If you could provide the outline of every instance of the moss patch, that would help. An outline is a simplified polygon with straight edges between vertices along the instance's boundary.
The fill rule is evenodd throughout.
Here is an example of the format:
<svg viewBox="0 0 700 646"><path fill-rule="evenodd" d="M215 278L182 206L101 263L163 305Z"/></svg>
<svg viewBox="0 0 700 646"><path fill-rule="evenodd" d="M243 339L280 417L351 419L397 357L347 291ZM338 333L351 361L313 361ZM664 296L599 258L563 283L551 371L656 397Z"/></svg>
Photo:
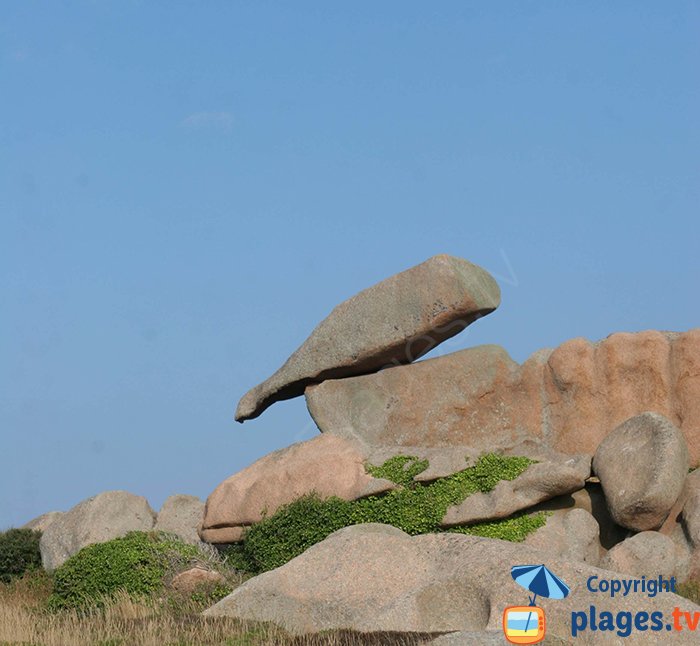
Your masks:
<svg viewBox="0 0 700 646"><path fill-rule="evenodd" d="M508 457L495 454L487 454L479 459L474 465L447 477L426 484L414 482L414 477L428 466L426 462L411 456L399 456L392 458L379 467L366 467L371 474L389 478L402 486L391 492L354 501L347 501L334 497L323 499L314 494L307 495L281 508L271 516L252 526L247 532L242 546L235 551L235 559L250 572L260 572L279 567L337 530L350 525L373 522L392 525L412 535L443 531L439 525L448 507L460 503L472 493L491 491L500 480L513 480L535 461L522 457ZM515 540L537 528L537 521L518 520L494 530L494 537ZM474 533L478 526L471 526Z"/></svg>

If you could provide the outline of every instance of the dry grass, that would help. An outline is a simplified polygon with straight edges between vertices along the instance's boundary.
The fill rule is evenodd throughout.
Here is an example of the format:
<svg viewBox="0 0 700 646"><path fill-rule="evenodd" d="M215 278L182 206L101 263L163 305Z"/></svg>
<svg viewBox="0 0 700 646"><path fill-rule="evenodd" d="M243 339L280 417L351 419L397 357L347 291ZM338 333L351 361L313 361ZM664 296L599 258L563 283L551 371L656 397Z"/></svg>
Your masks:
<svg viewBox="0 0 700 646"><path fill-rule="evenodd" d="M273 625L243 622L230 618L206 618L201 616L202 605L191 599L170 597L145 603L136 603L125 595L118 596L103 609L81 614L75 611L52 613L46 610L46 602L51 590L50 579L44 575L34 575L7 585L0 585L0 645L11 644L38 646L240 646L277 645L310 646L350 646L383 645L410 646L425 643L428 636L380 634L366 635L349 632L336 632L313 636L292 637Z"/></svg>

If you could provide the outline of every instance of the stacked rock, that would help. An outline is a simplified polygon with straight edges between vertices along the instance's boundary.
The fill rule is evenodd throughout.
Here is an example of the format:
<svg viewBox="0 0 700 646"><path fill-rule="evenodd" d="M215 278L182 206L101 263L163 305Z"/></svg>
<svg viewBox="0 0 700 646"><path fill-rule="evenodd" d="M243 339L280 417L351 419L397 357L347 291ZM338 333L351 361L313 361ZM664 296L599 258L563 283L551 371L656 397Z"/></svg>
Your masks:
<svg viewBox="0 0 700 646"><path fill-rule="evenodd" d="M238 422L254 418L275 402L303 394L321 435L269 454L221 483L207 499L199 536L205 541L217 544L241 541L248 527L308 492L351 500L392 490L397 484L368 474L365 464L379 464L398 454L427 459L429 466L417 479L426 482L464 470L466 461L489 452L525 456L538 461L513 480L500 482L491 492L476 494L447 509L440 527L449 528L505 518L523 510L553 510L547 524L525 540L558 555L596 565L604 563L636 574L661 562L630 556L653 551L682 580L697 557L700 538L686 528L698 525L698 479L687 468L700 462L700 328L681 333L651 331L614 334L596 343L574 338L555 349L538 350L520 366L499 345L480 346L417 362L420 357L498 307L501 290L487 271L463 259L441 254L370 287L337 306L276 373L242 397L235 414Z"/></svg>

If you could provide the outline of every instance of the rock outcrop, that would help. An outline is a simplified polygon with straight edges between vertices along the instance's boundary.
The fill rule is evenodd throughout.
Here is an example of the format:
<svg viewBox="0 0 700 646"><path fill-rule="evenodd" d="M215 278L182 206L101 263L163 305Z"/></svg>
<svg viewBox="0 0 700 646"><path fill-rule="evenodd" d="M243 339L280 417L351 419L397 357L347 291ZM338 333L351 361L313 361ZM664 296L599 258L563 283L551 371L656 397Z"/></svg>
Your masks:
<svg viewBox="0 0 700 646"><path fill-rule="evenodd" d="M271 515L280 507L303 495L315 492L323 497L334 496L349 500L387 491L395 487L394 483L368 475L365 469L365 455L351 442L330 434L325 434L269 454L222 482L207 499L200 536L205 541L211 543L229 543L241 540L245 527L261 520L264 513Z"/></svg>
<svg viewBox="0 0 700 646"><path fill-rule="evenodd" d="M499 346L481 346L368 375L328 380L305 389L308 410L321 430L376 446L472 447L484 451L507 447L532 437L565 454L593 454L603 439L623 421L649 410L667 416L684 433L693 466L700 463L700 327L683 333L651 331L613 334L595 344L581 338L571 339L554 350L539 350L520 366Z"/></svg>
<svg viewBox="0 0 700 646"><path fill-rule="evenodd" d="M629 530L618 525L612 518L608 509L600 483L588 481L584 489L579 490L569 495L564 495L551 499L533 507L532 511L550 511L555 515L546 522L548 526L559 516L568 511L580 509L590 513L598 524L600 545L603 551L610 549L625 539L629 534Z"/></svg>
<svg viewBox="0 0 700 646"><path fill-rule="evenodd" d="M571 510L553 514L547 521L545 525L526 537L524 543L543 550L552 556L569 561L581 561L593 566L598 566L601 552L600 537L600 528L594 517L584 509L576 508Z"/></svg>
<svg viewBox="0 0 700 646"><path fill-rule="evenodd" d="M643 611L663 611L668 618L675 607L687 612L700 612L700 607L669 592L649 598L645 595L611 596L587 591L586 582L590 576L610 577L611 573L583 564L552 557L538 549L497 540L450 533L432 534L411 537L394 528L381 525L360 525L340 530L283 566L249 580L203 614L210 616L225 616L276 623L293 633L311 633L329 629L351 629L368 632L383 631L441 632L499 630L504 607L520 603L527 604L527 592L513 581L510 574L511 565L525 563L545 563L576 592L563 600L537 599L547 614L547 632L552 635L571 636L571 612L585 611L594 604L598 612ZM635 644L658 644L658 633L636 632ZM617 643L617 634L597 631L594 643ZM674 634L674 643L695 644L695 636L685 631ZM590 633L578 635L577 642L585 643Z"/></svg>
<svg viewBox="0 0 700 646"><path fill-rule="evenodd" d="M52 571L61 565L71 556L87 545L103 542L122 536L131 531L149 531L153 529L156 515L145 498L125 491L108 491L87 499L63 514L48 526L42 535L40 543L42 562L45 569Z"/></svg>
<svg viewBox="0 0 700 646"><path fill-rule="evenodd" d="M680 580L684 579L688 566L687 556L680 551L672 539L657 531L643 531L628 538L611 549L603 558L600 564L602 568L619 572L638 578L644 576L651 578L662 576L666 578L674 577Z"/></svg>
<svg viewBox="0 0 700 646"><path fill-rule="evenodd" d="M446 255L438 255L418 265L384 280L338 305L313 331L307 339L271 377L245 394L237 406L236 419L242 421L256 417L274 402L303 394L305 387L324 380L374 372L388 366L410 363L442 342L458 333L474 321L493 311L500 304L500 290L494 279L483 269L465 260Z"/></svg>
<svg viewBox="0 0 700 646"><path fill-rule="evenodd" d="M611 432L598 447L593 460L593 468L601 483L611 515L619 525L637 531L656 529L662 525L681 493L688 471L688 449L682 433L668 420L659 414L647 412L629 419Z"/></svg>
<svg viewBox="0 0 700 646"><path fill-rule="evenodd" d="M52 523L62 516L63 512L57 511L53 511L41 515L35 518L23 525L23 528L38 531L45 532Z"/></svg>
<svg viewBox="0 0 700 646"><path fill-rule="evenodd" d="M192 543L199 543L198 531L202 523L205 504L198 497L181 494L176 494L167 498L159 511L155 525L154 530L176 535L185 542Z"/></svg>

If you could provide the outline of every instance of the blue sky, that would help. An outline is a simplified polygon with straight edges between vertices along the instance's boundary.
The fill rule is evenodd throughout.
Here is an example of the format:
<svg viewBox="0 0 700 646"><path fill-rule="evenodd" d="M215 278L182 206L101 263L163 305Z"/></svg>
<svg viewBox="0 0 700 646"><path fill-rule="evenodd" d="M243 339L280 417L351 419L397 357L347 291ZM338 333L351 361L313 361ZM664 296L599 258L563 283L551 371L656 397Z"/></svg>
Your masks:
<svg viewBox="0 0 700 646"><path fill-rule="evenodd" d="M467 258L492 271L502 287L502 307L436 351L442 353L484 343L500 343L520 362L534 351L579 335L595 340L618 330L688 329L699 325L700 5L696 2L381 2L210 2L102 2L4 3L0 10L0 232L0 528L22 523L43 512L67 508L100 491L123 488L146 496L156 509L173 492L206 496L220 481L264 454L316 433L302 399L276 404L256 420L237 425L232 418L239 396L273 372L335 304L381 279L443 251Z"/></svg>

